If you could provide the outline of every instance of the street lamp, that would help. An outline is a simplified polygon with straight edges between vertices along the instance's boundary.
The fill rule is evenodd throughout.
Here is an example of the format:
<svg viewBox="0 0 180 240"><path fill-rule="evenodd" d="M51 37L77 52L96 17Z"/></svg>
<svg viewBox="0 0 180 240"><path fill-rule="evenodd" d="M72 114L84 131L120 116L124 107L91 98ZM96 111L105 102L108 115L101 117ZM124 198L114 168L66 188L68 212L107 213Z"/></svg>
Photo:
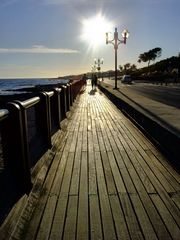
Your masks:
<svg viewBox="0 0 180 240"><path fill-rule="evenodd" d="M119 40L118 35L117 28L115 28L114 37L112 40L109 40L108 33L106 33L106 44L111 43L113 44L115 52L115 88L113 89L118 89L117 86L117 50L120 43L126 44L126 41L129 36L129 33L127 29L123 30L122 34L123 40Z"/></svg>
<svg viewBox="0 0 180 240"><path fill-rule="evenodd" d="M95 57L94 62L95 65L97 70L98 70L99 74L98 75L100 76L101 65L102 65L104 60L102 59L104 58L99 59L101 58L96 59Z"/></svg>
<svg viewBox="0 0 180 240"><path fill-rule="evenodd" d="M92 73L95 73L96 71L96 66L94 65L92 65L91 69Z"/></svg>

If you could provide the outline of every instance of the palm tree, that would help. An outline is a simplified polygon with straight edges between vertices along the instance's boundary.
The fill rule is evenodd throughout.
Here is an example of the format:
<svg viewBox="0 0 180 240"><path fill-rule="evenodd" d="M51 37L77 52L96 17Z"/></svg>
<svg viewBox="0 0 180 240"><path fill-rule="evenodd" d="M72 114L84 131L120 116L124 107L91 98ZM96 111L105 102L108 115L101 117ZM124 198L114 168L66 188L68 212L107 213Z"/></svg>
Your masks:
<svg viewBox="0 0 180 240"><path fill-rule="evenodd" d="M138 63L139 61L139 63L144 62L148 62L148 68L150 64L150 61L155 61L155 59L161 56L162 50L162 49L158 47L153 49L152 49L147 52L145 52L139 55Z"/></svg>

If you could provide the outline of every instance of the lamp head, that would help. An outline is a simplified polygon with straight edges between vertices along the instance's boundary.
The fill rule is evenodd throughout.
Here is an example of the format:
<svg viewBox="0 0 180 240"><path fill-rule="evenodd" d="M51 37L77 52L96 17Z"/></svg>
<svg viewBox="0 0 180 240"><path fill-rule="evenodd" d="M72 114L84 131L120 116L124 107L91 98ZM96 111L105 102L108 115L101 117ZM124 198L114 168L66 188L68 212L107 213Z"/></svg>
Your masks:
<svg viewBox="0 0 180 240"><path fill-rule="evenodd" d="M122 36L124 40L124 44L126 44L126 41L129 36L129 33L127 29L125 29L124 31L123 29Z"/></svg>

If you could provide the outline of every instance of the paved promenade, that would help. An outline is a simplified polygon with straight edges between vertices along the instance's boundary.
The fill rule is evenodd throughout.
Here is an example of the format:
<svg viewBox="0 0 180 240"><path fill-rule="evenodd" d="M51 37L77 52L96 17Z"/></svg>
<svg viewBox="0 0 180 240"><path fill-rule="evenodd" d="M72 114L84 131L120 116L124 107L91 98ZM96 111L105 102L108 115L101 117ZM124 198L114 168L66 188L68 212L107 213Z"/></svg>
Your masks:
<svg viewBox="0 0 180 240"><path fill-rule="evenodd" d="M105 239L109 240L118 239L160 239L164 240L169 239L179 239L180 233L180 176L169 164L167 160L153 145L111 102L106 96L97 90L91 90L91 86L87 86L86 90L77 100L72 109L73 114L68 118L68 125L64 133L64 138L59 141L56 153L35 205L32 212L32 205L30 199L23 211L15 229L12 233L11 239L21 239L26 240L41 239L65 239L69 240L78 239ZM34 193L29 196L36 198L36 186L34 186Z"/></svg>

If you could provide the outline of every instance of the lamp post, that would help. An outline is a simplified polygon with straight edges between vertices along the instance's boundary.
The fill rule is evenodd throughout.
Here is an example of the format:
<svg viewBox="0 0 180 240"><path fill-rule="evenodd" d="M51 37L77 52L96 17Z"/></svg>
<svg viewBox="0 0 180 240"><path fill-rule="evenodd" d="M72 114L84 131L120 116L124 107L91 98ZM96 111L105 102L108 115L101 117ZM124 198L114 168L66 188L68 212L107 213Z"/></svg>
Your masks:
<svg viewBox="0 0 180 240"><path fill-rule="evenodd" d="M96 59L95 57L94 62L95 65L97 70L98 70L99 74L98 74L100 78L100 74L101 66L102 65L104 60L102 59L104 58L99 59L101 58Z"/></svg>
<svg viewBox="0 0 180 240"><path fill-rule="evenodd" d="M96 66L94 65L92 65L91 70L92 73L95 73L96 71Z"/></svg>
<svg viewBox="0 0 180 240"><path fill-rule="evenodd" d="M114 37L112 40L109 40L109 37L107 32L106 35L106 44L111 43L113 44L115 52L115 85L114 89L118 89L117 86L117 50L120 43L126 44L126 41L129 36L129 34L128 30L125 29L122 33L123 40L119 40L118 35L117 28L115 28Z"/></svg>

